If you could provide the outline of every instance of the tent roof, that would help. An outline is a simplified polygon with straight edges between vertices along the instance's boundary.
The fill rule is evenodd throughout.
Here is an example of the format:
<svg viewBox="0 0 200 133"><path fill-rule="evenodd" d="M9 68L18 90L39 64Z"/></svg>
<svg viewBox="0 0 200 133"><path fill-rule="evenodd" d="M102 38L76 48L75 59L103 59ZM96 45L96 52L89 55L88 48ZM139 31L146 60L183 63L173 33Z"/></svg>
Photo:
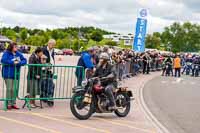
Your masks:
<svg viewBox="0 0 200 133"><path fill-rule="evenodd" d="M0 35L0 42L10 42L12 41L5 36Z"/></svg>

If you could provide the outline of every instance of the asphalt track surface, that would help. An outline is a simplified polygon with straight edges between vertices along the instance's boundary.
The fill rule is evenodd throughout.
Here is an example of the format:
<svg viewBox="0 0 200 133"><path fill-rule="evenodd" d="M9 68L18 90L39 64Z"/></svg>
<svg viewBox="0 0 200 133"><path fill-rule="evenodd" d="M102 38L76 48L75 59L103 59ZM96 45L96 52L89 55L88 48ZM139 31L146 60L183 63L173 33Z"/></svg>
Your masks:
<svg viewBox="0 0 200 133"><path fill-rule="evenodd" d="M55 106L53 108L49 108L46 104L43 109L37 108L30 111L27 108L18 110L5 111L1 110L0 113L0 133L123 133L156 133L156 130L148 120L147 121L144 114L142 111L136 97L136 100L132 102L132 105L130 113L126 118L119 118L112 114L96 114L90 119L86 121L82 121L78 120L71 114L69 104L69 100L59 100L55 102ZM129 80L125 83L127 87L133 91L135 98L136 96L136 92L143 82L149 80L153 75L140 75ZM61 61L57 61L56 65L57 64L72 65L76 65L78 57L73 56L71 57L67 56L63 57ZM23 104L23 101L18 101L17 104L21 108ZM0 107L2 110L2 102L0 102ZM39 104L39 101L36 103Z"/></svg>
<svg viewBox="0 0 200 133"><path fill-rule="evenodd" d="M168 77L158 77L152 80L146 84L144 89L143 92L144 99L147 106L155 117L172 133L199 133L200 131L200 77L196 78L188 76L184 76L180 78Z"/></svg>

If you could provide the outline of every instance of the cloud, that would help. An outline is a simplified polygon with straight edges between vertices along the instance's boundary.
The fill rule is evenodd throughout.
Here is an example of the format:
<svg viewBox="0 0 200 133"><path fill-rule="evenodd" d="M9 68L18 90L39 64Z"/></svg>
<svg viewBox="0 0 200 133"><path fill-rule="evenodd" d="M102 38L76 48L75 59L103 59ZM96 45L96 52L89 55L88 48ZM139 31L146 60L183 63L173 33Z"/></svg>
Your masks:
<svg viewBox="0 0 200 133"><path fill-rule="evenodd" d="M104 1L100 0L60 0L20 0L0 0L0 10L1 14L0 19L3 19L5 25L10 26L20 25L25 26L32 28L52 28L72 26L94 26L121 33L134 33L137 15L138 10L143 7L149 9L150 14L148 28L148 32L151 33L155 31L161 31L165 27L176 21L180 21L181 22L185 21L200 22L200 13L199 8L195 5L200 5L198 0L181 0L150 0L152 1L142 0L139 1L135 0L108 0Z"/></svg>

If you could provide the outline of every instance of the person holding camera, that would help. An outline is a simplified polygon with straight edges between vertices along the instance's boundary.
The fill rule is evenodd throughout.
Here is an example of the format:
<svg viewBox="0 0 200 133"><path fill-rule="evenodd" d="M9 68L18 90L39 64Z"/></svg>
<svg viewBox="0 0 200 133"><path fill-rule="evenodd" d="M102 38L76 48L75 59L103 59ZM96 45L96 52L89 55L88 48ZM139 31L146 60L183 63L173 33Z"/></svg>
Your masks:
<svg viewBox="0 0 200 133"><path fill-rule="evenodd" d="M7 50L4 52L2 57L1 62L3 65L2 71L2 75L4 79L6 86L6 93L7 105L7 109L19 109L16 105L16 98L18 95L19 83L20 73L20 69L23 65L27 64L27 60L26 59L18 50L17 44L15 43L10 43L8 46Z"/></svg>

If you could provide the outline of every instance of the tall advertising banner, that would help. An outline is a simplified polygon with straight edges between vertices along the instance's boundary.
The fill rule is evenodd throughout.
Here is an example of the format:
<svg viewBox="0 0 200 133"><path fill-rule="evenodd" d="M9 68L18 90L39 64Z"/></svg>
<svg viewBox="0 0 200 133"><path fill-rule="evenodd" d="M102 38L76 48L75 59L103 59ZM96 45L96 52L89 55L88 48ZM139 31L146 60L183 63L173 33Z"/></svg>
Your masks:
<svg viewBox="0 0 200 133"><path fill-rule="evenodd" d="M147 28L147 17L148 13L147 9L141 9L139 13L139 15L137 19L136 28L134 41L133 46L133 50L136 52L145 52L145 40Z"/></svg>

